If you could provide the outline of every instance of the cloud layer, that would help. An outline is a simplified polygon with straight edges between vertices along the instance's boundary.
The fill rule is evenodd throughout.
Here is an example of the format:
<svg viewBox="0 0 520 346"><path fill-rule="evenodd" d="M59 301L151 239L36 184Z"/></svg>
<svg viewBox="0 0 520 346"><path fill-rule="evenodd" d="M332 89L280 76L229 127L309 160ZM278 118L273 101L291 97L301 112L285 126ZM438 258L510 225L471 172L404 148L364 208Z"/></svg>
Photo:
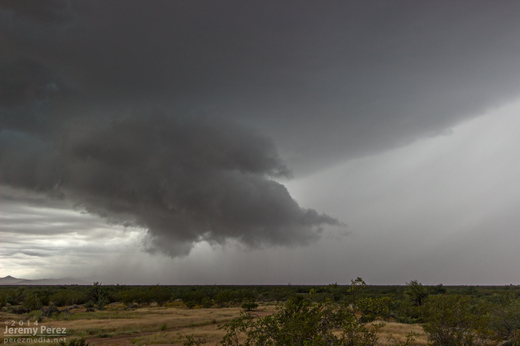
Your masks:
<svg viewBox="0 0 520 346"><path fill-rule="evenodd" d="M287 4L274 2L254 4L237 1L219 4L208 1L187 2L156 1L153 5L137 1L113 1L102 3L58 0L39 4L6 0L2 13L2 66L5 71L19 71L1 75L3 94L9 103L37 107L36 100L48 107L54 107L50 124L88 111L90 117L110 111L143 107L204 113L249 124L276 140L279 149L297 175L315 171L344 158L358 157L408 143L421 137L438 133L515 97L520 90L520 64L517 58L520 53L517 15L520 5L512 2L498 6L485 1L445 2L358 3L354 1L318 3L309 1Z"/></svg>
<svg viewBox="0 0 520 346"><path fill-rule="evenodd" d="M150 229L150 248L174 255L187 254L194 243L203 240L220 243L232 238L250 246L305 244L316 239L322 226L339 224L334 218L300 206L276 179L288 176L290 170L301 176L352 158L380 152L444 130L520 94L520 40L518 34L518 3L494 5L484 1L372 3L350 1L320 3L305 0L294 4L275 2L256 4L238 1L219 4L212 1L176 2L111 1L107 2L69 1L25 2L4 0L0 9L1 51L0 60L0 183L68 200L111 221Z"/></svg>

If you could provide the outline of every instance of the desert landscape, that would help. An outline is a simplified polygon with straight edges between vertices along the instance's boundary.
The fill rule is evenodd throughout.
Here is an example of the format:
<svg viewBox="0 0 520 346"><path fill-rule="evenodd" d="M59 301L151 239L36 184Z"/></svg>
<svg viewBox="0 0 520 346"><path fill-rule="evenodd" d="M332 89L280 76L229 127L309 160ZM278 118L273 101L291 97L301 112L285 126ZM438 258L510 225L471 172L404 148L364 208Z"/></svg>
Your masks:
<svg viewBox="0 0 520 346"><path fill-rule="evenodd" d="M191 309L175 307L154 307L140 308L133 311L126 311L108 310L113 308L107 306L107 311L85 312L83 308L73 309L70 319L52 318L44 319L41 323L48 327L61 328L67 328L66 342L78 339L84 339L90 345L183 345L188 335L205 339L208 345L217 345L226 333L218 328L219 325L239 316L243 309L237 308L221 308ZM389 344L388 339L392 338L402 341L406 340L406 335L411 332L418 333L415 345L426 345L426 336L420 325L409 325L392 322L388 322L380 334L380 341L382 345ZM271 313L275 310L273 305L262 305L252 315L263 316ZM2 312L0 316L1 322L4 327L6 321L19 320L21 316ZM3 341L6 336L4 328L0 335ZM15 345L18 343L9 343Z"/></svg>
<svg viewBox="0 0 520 346"><path fill-rule="evenodd" d="M497 346L520 345L520 154L520 1L459 0L455 1L344 1L0 0L0 343L11 345L35 344L69 346L101 345L342 346Z"/></svg>
<svg viewBox="0 0 520 346"><path fill-rule="evenodd" d="M90 285L25 286L17 285L0 285L0 321L3 326L0 336L4 344L21 345L25 344L98 345L254 345L270 342L274 345L304 345L303 340L311 340L316 345L439 345L453 344L504 345L518 343L520 325L519 286L425 286L414 280L400 286L371 286L358 277L348 285L330 284L326 286L143 286L103 285L97 282Z"/></svg>
<svg viewBox="0 0 520 346"><path fill-rule="evenodd" d="M116 305L108 306L106 311L85 312L83 307L78 308L66 309L56 318L45 318L38 324L53 328L66 328L67 332L66 337L67 342L83 339L90 345L183 345L186 341L186 336L192 336L196 339L203 338L208 345L218 345L226 333L217 327L222 324L240 316L243 309L237 307L231 308L211 308L189 309L185 307L149 307L126 311L124 307ZM420 325L415 324L411 325L387 321L379 336L380 345L395 344L395 340L404 342L408 333L412 332L417 334L414 345L427 345L426 335ZM274 305L261 305L251 316L264 316L272 313L276 310ZM4 327L7 322L14 321L18 322L23 316L1 312L0 321ZM8 336L3 328L0 335L3 341ZM12 345L27 344L13 342ZM246 338L242 336L241 341Z"/></svg>

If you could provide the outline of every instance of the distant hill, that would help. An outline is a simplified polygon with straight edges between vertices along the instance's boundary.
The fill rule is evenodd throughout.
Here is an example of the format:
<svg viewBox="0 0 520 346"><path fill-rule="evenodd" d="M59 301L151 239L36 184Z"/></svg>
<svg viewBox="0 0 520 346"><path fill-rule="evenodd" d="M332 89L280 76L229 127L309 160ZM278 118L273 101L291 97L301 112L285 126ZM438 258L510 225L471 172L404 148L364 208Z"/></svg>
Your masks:
<svg viewBox="0 0 520 346"><path fill-rule="evenodd" d="M0 285L16 285L18 282L23 281L28 281L25 279L21 279L15 278L9 275L3 278L0 278Z"/></svg>
<svg viewBox="0 0 520 346"><path fill-rule="evenodd" d="M9 275L0 279L0 285L87 285L90 283L81 279L71 278L49 279L27 280L29 279L16 278Z"/></svg>

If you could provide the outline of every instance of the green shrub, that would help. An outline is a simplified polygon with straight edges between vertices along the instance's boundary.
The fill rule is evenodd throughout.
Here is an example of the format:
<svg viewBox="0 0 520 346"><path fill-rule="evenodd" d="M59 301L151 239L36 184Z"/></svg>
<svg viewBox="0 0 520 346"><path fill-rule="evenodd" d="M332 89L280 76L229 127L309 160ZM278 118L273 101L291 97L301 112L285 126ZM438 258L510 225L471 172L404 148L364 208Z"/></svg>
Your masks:
<svg viewBox="0 0 520 346"><path fill-rule="evenodd" d="M436 285L438 286L430 287L428 288L428 292L433 295L441 294L445 294L447 293L447 289L441 284Z"/></svg>
<svg viewBox="0 0 520 346"><path fill-rule="evenodd" d="M220 290L222 291L219 291L215 298L216 305L217 304L219 307L223 307L227 305L232 299L232 297L229 291L225 290Z"/></svg>
<svg viewBox="0 0 520 346"><path fill-rule="evenodd" d="M84 340L86 339L75 339L68 342L69 343L62 341L61 340L59 344L62 346L86 346L90 345Z"/></svg>
<svg viewBox="0 0 520 346"><path fill-rule="evenodd" d="M518 337L517 343L520 344L520 299L507 299L492 306L491 310L490 327L492 331L498 340L514 340Z"/></svg>
<svg viewBox="0 0 520 346"><path fill-rule="evenodd" d="M390 313L389 308L390 298L386 297L378 298L358 298L356 307L362 315L361 322L369 322L373 321L377 318L387 319Z"/></svg>
<svg viewBox="0 0 520 346"><path fill-rule="evenodd" d="M61 312L53 314L53 318L59 321L64 320L70 320L71 318L71 313L67 311L61 311Z"/></svg>
<svg viewBox="0 0 520 346"><path fill-rule="evenodd" d="M258 304L256 302L252 301L245 301L241 306L244 310L248 311L252 311L257 309L258 308Z"/></svg>
<svg viewBox="0 0 520 346"><path fill-rule="evenodd" d="M104 310L106 305L108 305L109 301L106 297L102 296L104 297L100 297L96 304L97 309L100 310Z"/></svg>
<svg viewBox="0 0 520 346"><path fill-rule="evenodd" d="M202 300L201 304L203 308L211 308L213 306L213 302L209 297L208 299L207 297Z"/></svg>
<svg viewBox="0 0 520 346"><path fill-rule="evenodd" d="M359 345L368 346L375 345L377 341L377 334L384 324L375 324L367 328L356 316L352 310L345 305L341 305L335 302L321 303L314 303L309 299L298 295L290 299L274 314L252 320L251 315L243 313L240 317L218 327L226 330L226 334L221 342L222 345L233 346L239 345L239 335L243 333L247 337L245 345ZM333 333L339 329L340 333Z"/></svg>
<svg viewBox="0 0 520 346"><path fill-rule="evenodd" d="M23 307L26 309L31 310L36 310L41 309L43 305L42 304L39 298L36 293L31 293L26 296L23 303Z"/></svg>
<svg viewBox="0 0 520 346"><path fill-rule="evenodd" d="M188 301L184 302L184 303L188 309L193 309L196 305L196 303L195 302L190 300L191 301Z"/></svg>
<svg viewBox="0 0 520 346"><path fill-rule="evenodd" d="M75 291L68 289L61 289L55 293L50 296L50 300L57 306L67 306L87 301L87 296L86 292L81 292Z"/></svg>
<svg viewBox="0 0 520 346"><path fill-rule="evenodd" d="M423 308L423 312L426 323L422 326L427 335L431 345L447 346L472 345L486 345L490 336L489 323L489 316L485 307L482 303L473 301L470 297L459 295L437 295L429 298L425 303Z"/></svg>
<svg viewBox="0 0 520 346"><path fill-rule="evenodd" d="M7 299L6 295L2 294L0 294L0 309L7 305Z"/></svg>
<svg viewBox="0 0 520 346"><path fill-rule="evenodd" d="M186 335L185 339L183 343L184 346L197 346L204 345L207 343L205 339L203 338L199 338L195 339L194 335Z"/></svg>
<svg viewBox="0 0 520 346"><path fill-rule="evenodd" d="M29 320L34 322L38 322L38 323L42 322L43 318L43 312L40 310L34 310L29 313Z"/></svg>

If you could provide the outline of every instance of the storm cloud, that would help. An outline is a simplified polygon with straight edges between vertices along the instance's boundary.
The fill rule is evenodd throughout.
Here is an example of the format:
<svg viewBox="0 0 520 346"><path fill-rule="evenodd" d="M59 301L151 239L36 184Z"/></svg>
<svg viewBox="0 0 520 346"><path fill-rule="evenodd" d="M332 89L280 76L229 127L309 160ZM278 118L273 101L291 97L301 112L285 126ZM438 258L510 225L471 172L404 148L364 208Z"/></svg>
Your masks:
<svg viewBox="0 0 520 346"><path fill-rule="evenodd" d="M48 193L56 198L70 199L89 212L105 217L112 222L148 228L151 238L151 250L158 249L172 255L187 255L194 242L205 241L223 243L228 239L235 239L247 245L256 247L266 244L279 244L283 245L304 244L316 238L322 225L339 223L334 219L310 209L303 209L293 200L284 186L269 177L286 176L289 172L278 156L274 144L266 138L235 124L199 117L182 118L157 114L149 115L137 114L82 124L78 127L68 129L58 142L50 143L6 130L2 134L0 167L2 182L11 186Z"/></svg>
<svg viewBox="0 0 520 346"><path fill-rule="evenodd" d="M112 222L149 229L149 250L185 256L196 242L224 243L231 238L252 247L307 244L318 238L322 227L341 224L336 218L300 206L280 181L293 176L301 177L358 157L382 152L444 131L513 98L520 94L520 40L518 20L520 5L512 2L499 5L484 1L389 2L327 1L270 2L158 1L0 1L0 45L0 184L43 194L50 200L64 200Z"/></svg>

